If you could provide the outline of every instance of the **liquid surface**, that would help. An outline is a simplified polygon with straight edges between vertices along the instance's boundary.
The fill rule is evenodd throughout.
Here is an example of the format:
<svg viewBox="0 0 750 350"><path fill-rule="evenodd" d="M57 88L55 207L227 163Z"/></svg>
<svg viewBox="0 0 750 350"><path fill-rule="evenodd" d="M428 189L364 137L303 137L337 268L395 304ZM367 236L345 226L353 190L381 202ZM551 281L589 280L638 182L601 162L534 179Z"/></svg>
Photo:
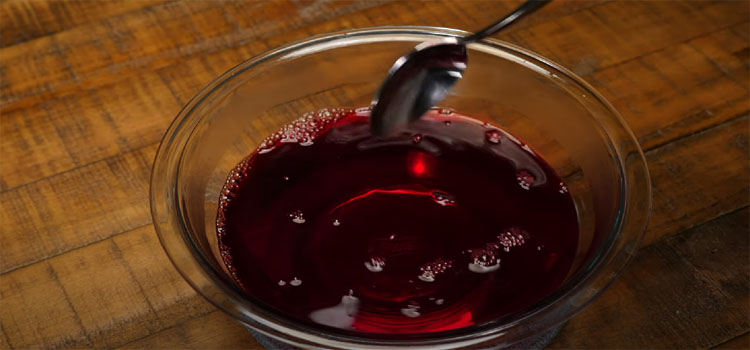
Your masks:
<svg viewBox="0 0 750 350"><path fill-rule="evenodd" d="M506 314L524 310L556 289L570 271L578 240L578 224L573 201L561 179L532 149L501 129L446 110L432 110L407 131L384 140L371 137L368 110L333 109L307 114L271 137L232 171L221 195L217 225L220 253L235 282L255 299L302 322L367 333L419 333L449 330L485 322Z"/></svg>

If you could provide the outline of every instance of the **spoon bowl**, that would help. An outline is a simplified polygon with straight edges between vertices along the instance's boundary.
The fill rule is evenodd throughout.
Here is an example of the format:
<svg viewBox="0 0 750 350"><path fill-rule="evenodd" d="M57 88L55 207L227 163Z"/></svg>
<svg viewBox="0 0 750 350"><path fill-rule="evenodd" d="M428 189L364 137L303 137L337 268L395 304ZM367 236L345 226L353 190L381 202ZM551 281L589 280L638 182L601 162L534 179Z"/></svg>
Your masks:
<svg viewBox="0 0 750 350"><path fill-rule="evenodd" d="M426 42L419 45L410 53L401 57L396 61L372 102L371 127L373 134L381 137L390 135L416 121L427 111L445 98L452 88L462 77L468 62L466 44L479 40L496 33L516 22L521 18L545 6L550 0L528 0L514 11L497 22L474 34L458 39L454 38L440 42Z"/></svg>
<svg viewBox="0 0 750 350"><path fill-rule="evenodd" d="M450 90L461 77L467 66L467 55L466 46L460 43L455 38L446 42L426 43L417 46L416 50L398 60L391 69L388 77L378 93L372 110L373 120L372 126L375 134L386 136L397 130L418 119L430 108L444 99ZM388 115L388 118L376 117Z"/></svg>

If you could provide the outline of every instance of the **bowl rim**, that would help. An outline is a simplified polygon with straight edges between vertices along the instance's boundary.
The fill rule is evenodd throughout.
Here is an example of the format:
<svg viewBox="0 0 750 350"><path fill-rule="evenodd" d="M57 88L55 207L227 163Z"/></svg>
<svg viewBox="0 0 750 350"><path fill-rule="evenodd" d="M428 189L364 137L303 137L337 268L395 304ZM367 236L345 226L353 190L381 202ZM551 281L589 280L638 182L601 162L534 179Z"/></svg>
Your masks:
<svg viewBox="0 0 750 350"><path fill-rule="evenodd" d="M621 229L628 210L628 195L623 157L616 146L610 144L611 150L616 156L621 186L617 217L602 250L588 270L583 268L559 287L557 291L537 302L527 310L481 324L448 331L421 334L392 339L378 339L335 332L328 333L274 313L254 305L244 307L247 300L237 288L228 283L208 264L191 239L176 185L185 149L185 142L179 147L178 138L187 141L203 117L194 113L197 107L228 83L245 72L263 63L304 49L338 40L374 36L399 35L441 37L461 37L471 33L456 29L424 26L380 26L346 30L312 36L266 51L237 65L219 76L198 92L181 110L167 129L157 152L152 171L150 194L152 218L162 246L175 267L187 282L206 299L244 324L268 336L301 347L313 345L347 348L383 348L421 345L427 348L451 348L475 344L509 334L510 344L522 340L533 332L521 333L524 324L535 319L548 318L547 322L533 330L540 331L550 328L574 316L605 291L618 276L631 259L645 232L651 207L651 186L644 155L634 135L622 117L606 99L588 83L566 68L544 57L515 45L494 39L486 39L471 45L484 45L499 49L513 56L526 56L561 73L569 80L585 90L604 107L617 124L633 142L637 154L636 161L644 168L646 215L633 231L639 231L629 254L606 276L602 276L602 268L613 261L612 251L622 235ZM583 303L562 308L574 296L588 292L582 289L598 279L604 279L601 288L585 296ZM192 266L184 266L185 258L177 255L184 254L186 249L195 259ZM208 280L223 290L206 290L200 285ZM169 231L182 237L183 246L178 246ZM170 168L167 159L178 156L178 165ZM160 224L170 218L174 221L172 225ZM164 183L171 186L164 195ZM606 142L612 143L610 135L606 135ZM227 304L226 299L241 306Z"/></svg>

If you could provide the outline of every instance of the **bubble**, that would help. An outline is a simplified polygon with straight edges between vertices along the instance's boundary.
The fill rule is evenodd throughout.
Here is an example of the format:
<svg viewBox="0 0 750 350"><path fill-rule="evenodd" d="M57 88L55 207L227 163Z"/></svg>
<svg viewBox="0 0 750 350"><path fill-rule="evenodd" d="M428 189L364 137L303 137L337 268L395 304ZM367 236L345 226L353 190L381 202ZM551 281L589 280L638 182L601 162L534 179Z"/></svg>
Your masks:
<svg viewBox="0 0 750 350"><path fill-rule="evenodd" d="M449 260L443 260L441 257L431 262L422 265L419 269L421 273L418 276L419 279L425 282L434 282L437 275L444 273L448 268L452 267L453 261Z"/></svg>
<svg viewBox="0 0 750 350"><path fill-rule="evenodd" d="M433 200L440 205L445 206L452 206L456 205L456 201L455 196L445 192L435 191L432 194Z"/></svg>
<svg viewBox="0 0 750 350"><path fill-rule="evenodd" d="M560 186L559 193L563 194L568 193L568 189L566 185L562 182L560 182L559 185Z"/></svg>
<svg viewBox="0 0 750 350"><path fill-rule="evenodd" d="M535 183L536 179L529 171L525 170L521 170L516 173L516 178L518 182L522 189L529 190L531 186Z"/></svg>
<svg viewBox="0 0 750 350"><path fill-rule="evenodd" d="M336 109L337 113L332 113L326 109L322 109L316 113L306 113L296 120L284 127L279 131L266 138L260 145L258 153L260 154L270 152L274 147L280 143L295 143L299 142L301 146L308 146L312 145L315 138L329 125L337 121L342 117L352 112L352 109Z"/></svg>
<svg viewBox="0 0 750 350"><path fill-rule="evenodd" d="M500 260L497 256L497 246L492 244L487 244L485 249L474 249L471 253L471 261L468 265L468 269L473 272L481 273L485 273L497 270L500 268Z"/></svg>
<svg viewBox="0 0 750 350"><path fill-rule="evenodd" d="M500 131L496 130L490 130L485 133L486 139L489 143L496 144L500 143L500 142L502 138L502 134Z"/></svg>
<svg viewBox="0 0 750 350"><path fill-rule="evenodd" d="M446 120L445 122L444 120L444 124L445 126L449 126L451 125L451 121L450 120Z"/></svg>
<svg viewBox="0 0 750 350"><path fill-rule="evenodd" d="M303 214L300 210L296 210L296 211L290 214L289 213L289 217L293 220L291 221L298 224L301 224L305 222L305 220L303 216Z"/></svg>
<svg viewBox="0 0 750 350"><path fill-rule="evenodd" d="M283 176L283 180L285 181L289 181L290 178L287 176Z"/></svg>
<svg viewBox="0 0 750 350"><path fill-rule="evenodd" d="M487 273L498 270L500 267L500 261L498 260L495 264L491 265L488 266L474 263L469 263L468 265L468 269L473 272L478 273Z"/></svg>
<svg viewBox="0 0 750 350"><path fill-rule="evenodd" d="M420 134L415 134L412 138L413 143L418 143L422 140L423 136Z"/></svg>
<svg viewBox="0 0 750 350"><path fill-rule="evenodd" d="M420 306L418 304L414 303L410 303L406 308L401 308L401 313L406 316L411 318L415 318L421 316L421 315L418 310L419 310Z"/></svg>
<svg viewBox="0 0 750 350"><path fill-rule="evenodd" d="M334 225L332 226L340 226L340 221L336 219L337 220L334 220L332 224Z"/></svg>
<svg viewBox="0 0 750 350"><path fill-rule="evenodd" d="M503 250L506 252L509 252L511 248L523 245L530 238L527 232L519 228L514 227L505 232L504 232L497 236L498 243L503 246Z"/></svg>
<svg viewBox="0 0 750 350"><path fill-rule="evenodd" d="M395 234L391 234L389 237L389 240L391 240L395 239L396 235Z"/></svg>
<svg viewBox="0 0 750 350"><path fill-rule="evenodd" d="M286 284L286 282L282 280L279 280L278 285L281 286L285 286Z"/></svg>
<svg viewBox="0 0 750 350"><path fill-rule="evenodd" d="M301 280L296 277L295 277L288 283L292 286L300 286L302 284L302 280Z"/></svg>
<svg viewBox="0 0 750 350"><path fill-rule="evenodd" d="M437 299L436 301L435 299L435 304L440 305L442 305L444 303L444 299Z"/></svg>
<svg viewBox="0 0 750 350"><path fill-rule="evenodd" d="M434 274L433 272L428 270L429 271L424 271L417 277L421 280L425 282L434 282Z"/></svg>
<svg viewBox="0 0 750 350"><path fill-rule="evenodd" d="M359 308L359 299L353 296L351 289L349 295L342 296L340 303L334 306L313 311L309 316L314 322L321 324L344 329L350 328L354 323L356 314Z"/></svg>
<svg viewBox="0 0 750 350"><path fill-rule="evenodd" d="M377 257L373 257L368 261L364 263L364 264L367 269L372 272L379 272L383 271L383 267L385 266L385 260L381 258Z"/></svg>

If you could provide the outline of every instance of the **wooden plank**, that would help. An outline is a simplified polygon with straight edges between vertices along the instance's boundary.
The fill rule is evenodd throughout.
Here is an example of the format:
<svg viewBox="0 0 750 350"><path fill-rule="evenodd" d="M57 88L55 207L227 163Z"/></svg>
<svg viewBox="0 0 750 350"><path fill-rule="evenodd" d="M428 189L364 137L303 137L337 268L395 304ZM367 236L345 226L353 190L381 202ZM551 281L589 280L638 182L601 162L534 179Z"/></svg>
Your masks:
<svg viewBox="0 0 750 350"><path fill-rule="evenodd" d="M18 188L0 193L0 201L3 209L0 213L0 244L3 248L3 257L0 261L0 268L2 272L106 238L114 234L143 226L151 222L148 206L148 188L151 165L156 149L155 145L125 153L120 156L99 162Z"/></svg>
<svg viewBox="0 0 750 350"><path fill-rule="evenodd" d="M154 5L163 2L163 0L132 0L115 2L86 0L72 1L24 0L7 0L0 3L0 48L9 46L66 30L74 27Z"/></svg>
<svg viewBox="0 0 750 350"><path fill-rule="evenodd" d="M749 165L747 161L750 154L748 134L750 117L745 115L705 131L684 138L648 152L646 156L652 181L653 210L647 234L644 239L646 243L653 242L665 235L673 234L726 213L747 205L750 194L750 185L747 180L750 173Z"/></svg>
<svg viewBox="0 0 750 350"><path fill-rule="evenodd" d="M95 347L100 348L117 346L213 310L213 306L197 295L174 269L160 247L153 227L149 225L26 267L2 275L0 287L4 311L0 317L0 325L13 348Z"/></svg>
<svg viewBox="0 0 750 350"><path fill-rule="evenodd" d="M89 88L95 87L87 83L105 80L110 84L120 76L134 74L139 67L144 71L154 70L188 56L197 56L229 48L279 32L294 29L302 24L287 19L304 19L309 24L377 4L360 1L356 2L306 2L296 4L290 1L244 1L225 7L223 2L186 2L165 3L69 30L36 40L0 49L0 71L4 72L4 83L0 87L1 103L50 91L64 84L70 91L79 88L82 83ZM232 12L235 8L238 16L251 12L254 21L237 21ZM305 16L299 16L310 6L316 6L317 10L307 11ZM250 27L239 27L246 23Z"/></svg>
<svg viewBox="0 0 750 350"><path fill-rule="evenodd" d="M746 331L750 328L747 316L750 311L748 284L750 280L748 265L748 210L745 208L675 236L671 236L641 250L629 268L607 293L570 321L549 348L553 349L566 348L706 348L717 344L728 338Z"/></svg>
<svg viewBox="0 0 750 350"><path fill-rule="evenodd" d="M13 187L43 178L45 174L59 173L128 151L152 144L161 137L163 131L182 106L182 101L178 101L171 95L169 86L164 83L157 73L131 77L122 83L108 86L93 90L82 91L78 94L44 102L31 109L25 109L4 113L0 120L2 161L0 186Z"/></svg>
<svg viewBox="0 0 750 350"><path fill-rule="evenodd" d="M240 349L264 349L252 336L246 328L221 311L214 311L204 316L193 319L152 335L124 345L119 349Z"/></svg>
<svg viewBox="0 0 750 350"><path fill-rule="evenodd" d="M741 39L727 29L675 45L613 67L602 70L585 77L620 111L639 139L642 146L647 149L663 144L686 134L697 131L749 111L748 85L743 85L736 81L736 71L747 71L750 64L750 59L743 60L739 57L726 57L727 64L733 67L731 71L717 66L704 52L697 50L696 46L712 45L726 51L744 52L748 49L749 42ZM726 40L733 42L724 48Z"/></svg>
<svg viewBox="0 0 750 350"><path fill-rule="evenodd" d="M91 245L83 249L73 251L58 259L48 259L49 263L58 276L61 285L69 297L71 306L75 311L93 347L98 348L115 346L121 342L134 337L142 337L162 328L161 321L145 296L141 287L123 260L122 253L112 240ZM110 332L113 327L117 332Z"/></svg>
<svg viewBox="0 0 750 350"><path fill-rule="evenodd" d="M750 11L746 5L739 2L693 2L613 1L557 20L512 33L511 37L522 45L571 69L577 73L583 75L642 56L647 53L659 50L663 47L688 40L747 20Z"/></svg>
<svg viewBox="0 0 750 350"><path fill-rule="evenodd" d="M690 44L703 54L714 65L728 76L733 78L740 85L746 87L750 85L750 73L748 69L748 63L750 60L750 51L748 48L748 41L747 37L743 37L731 28L726 30L714 33L708 37L697 39L690 42ZM750 23L745 23L746 27Z"/></svg>
<svg viewBox="0 0 750 350"><path fill-rule="evenodd" d="M750 333L747 332L742 335L736 337L711 349L750 349Z"/></svg>
<svg viewBox="0 0 750 350"><path fill-rule="evenodd" d="M153 309L159 317L162 326L168 327L191 317L214 310L214 307L197 294L184 280L174 268L161 247L152 224L129 232L113 237L114 243L121 252L125 263L137 281Z"/></svg>
<svg viewBox="0 0 750 350"><path fill-rule="evenodd" d="M35 348L51 348L57 346L83 347L92 346L83 330L80 319L71 305L71 299L61 286L56 273L47 262L41 262L25 269L2 275L0 279L0 302L3 310L0 314L0 323L9 347L22 349Z"/></svg>

